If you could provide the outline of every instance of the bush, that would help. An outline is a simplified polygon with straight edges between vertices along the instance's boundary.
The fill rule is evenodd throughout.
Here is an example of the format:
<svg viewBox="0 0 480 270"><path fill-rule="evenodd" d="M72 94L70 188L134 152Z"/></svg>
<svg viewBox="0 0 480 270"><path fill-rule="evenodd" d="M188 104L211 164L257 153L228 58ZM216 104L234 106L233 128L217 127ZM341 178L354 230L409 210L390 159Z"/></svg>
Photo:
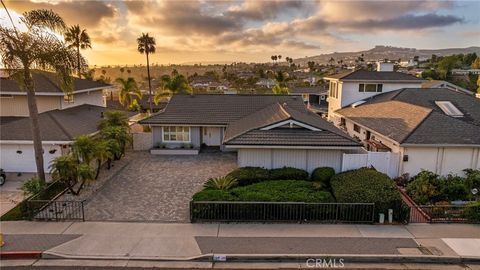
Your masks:
<svg viewBox="0 0 480 270"><path fill-rule="evenodd" d="M208 189L206 190L200 191L193 195L192 199L195 201L234 201L238 199L229 192L221 190L214 190Z"/></svg>
<svg viewBox="0 0 480 270"><path fill-rule="evenodd" d="M304 170L291 167L282 167L284 168L271 169L270 172L270 179L273 180L308 180L308 176L309 176L308 172Z"/></svg>
<svg viewBox="0 0 480 270"><path fill-rule="evenodd" d="M220 190L226 191L237 185L237 180L231 177L227 176L223 177L210 178L204 185L205 189Z"/></svg>
<svg viewBox="0 0 480 270"><path fill-rule="evenodd" d="M334 202L333 198L329 192L317 191L313 188L313 183L307 181L295 180L278 180L276 181L267 181L250 185L248 186L235 188L231 191L236 197L237 195L239 201L257 201L280 202L316 202L321 203Z"/></svg>
<svg viewBox="0 0 480 270"><path fill-rule="evenodd" d="M464 200L468 198L467 197L469 192L464 178L457 176L453 175L449 175L444 178L440 178L439 183L439 199L446 201Z"/></svg>
<svg viewBox="0 0 480 270"><path fill-rule="evenodd" d="M268 180L270 179L269 171L266 169L258 167L242 167L234 170L228 174L226 176L231 177L238 180L237 181L239 186L244 186Z"/></svg>
<svg viewBox="0 0 480 270"><path fill-rule="evenodd" d="M320 167L315 169L312 173L311 180L316 182L320 182L323 188L330 188L330 182L331 178L335 175L335 171L333 168L329 167Z"/></svg>
<svg viewBox="0 0 480 270"><path fill-rule="evenodd" d="M37 177L32 177L31 179L25 182L24 182L20 188L24 193L25 195L29 194L31 195L39 193L46 189L47 185L44 181L42 181Z"/></svg>
<svg viewBox="0 0 480 270"><path fill-rule="evenodd" d="M367 168L362 168L360 169L346 172L338 174L332 177L331 182L333 193L337 200L337 202L344 203L375 203L378 212L385 213L387 209L400 202L401 202L400 194L396 187L394 182L388 176L373 169Z"/></svg>
<svg viewBox="0 0 480 270"><path fill-rule="evenodd" d="M409 184L407 184L406 190L409 196L418 204L422 204L433 203L442 200L440 199L439 182L439 176L433 172L422 170L421 172L412 178Z"/></svg>
<svg viewBox="0 0 480 270"><path fill-rule="evenodd" d="M464 212L464 217L469 221L475 223L480 223L480 201L476 201L478 202L474 202L467 205L467 207Z"/></svg>

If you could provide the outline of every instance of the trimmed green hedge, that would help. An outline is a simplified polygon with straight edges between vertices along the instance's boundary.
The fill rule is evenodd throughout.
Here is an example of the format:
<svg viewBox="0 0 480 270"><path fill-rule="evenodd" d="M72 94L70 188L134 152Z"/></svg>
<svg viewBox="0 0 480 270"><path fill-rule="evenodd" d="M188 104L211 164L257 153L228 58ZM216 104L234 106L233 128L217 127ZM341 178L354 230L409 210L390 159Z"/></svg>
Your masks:
<svg viewBox="0 0 480 270"><path fill-rule="evenodd" d="M329 167L320 167L318 168L317 168L313 171L311 176L311 180L315 182L320 182L323 188L330 188L330 182L331 178L335 175L335 171L333 168Z"/></svg>
<svg viewBox="0 0 480 270"><path fill-rule="evenodd" d="M270 179L273 180L283 180L287 179L292 180L308 180L309 176L308 172L304 170L291 167L282 167L284 168L271 169L270 172Z"/></svg>
<svg viewBox="0 0 480 270"><path fill-rule="evenodd" d="M393 181L388 176L373 169L367 168L363 168L359 169L338 174L332 177L331 181L331 185L333 193L338 202L347 203L375 203L377 210L381 213L386 211L390 207L401 202L400 194Z"/></svg>
<svg viewBox="0 0 480 270"><path fill-rule="evenodd" d="M314 190L312 182L297 180L278 180L276 181L265 181L247 186L234 188L229 191L205 190L196 193L193 197L193 201L253 201L276 202L316 202L323 203L334 202L332 195L328 192Z"/></svg>
<svg viewBox="0 0 480 270"><path fill-rule="evenodd" d="M256 167L242 167L234 170L226 175L227 177L231 177L236 179L238 181L238 185L240 186L244 186L259 182L265 181L270 179L270 175L268 170L264 168Z"/></svg>
<svg viewBox="0 0 480 270"><path fill-rule="evenodd" d="M465 218L469 221L473 223L480 223L480 201L476 201L478 202L475 202L468 204L466 209L465 209L463 214Z"/></svg>

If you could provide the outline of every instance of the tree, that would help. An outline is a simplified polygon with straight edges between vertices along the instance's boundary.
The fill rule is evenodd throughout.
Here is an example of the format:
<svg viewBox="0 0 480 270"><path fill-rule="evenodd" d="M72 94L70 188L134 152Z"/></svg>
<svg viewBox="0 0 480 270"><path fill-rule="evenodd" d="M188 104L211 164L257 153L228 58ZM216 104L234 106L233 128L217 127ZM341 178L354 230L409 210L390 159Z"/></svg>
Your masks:
<svg viewBox="0 0 480 270"><path fill-rule="evenodd" d="M480 58L477 57L473 62L471 65L471 68L474 69L480 69Z"/></svg>
<svg viewBox="0 0 480 270"><path fill-rule="evenodd" d="M277 56L278 60L281 60L282 56L283 55L279 55Z"/></svg>
<svg viewBox="0 0 480 270"><path fill-rule="evenodd" d="M114 158L116 151L112 151L111 145L112 143L111 141L99 140L95 143L95 147L93 152L93 156L97 161L97 166L95 176L94 178L97 179L99 175L102 164L106 161L108 161L108 169L110 169L111 160ZM114 140L113 143L117 143Z"/></svg>
<svg viewBox="0 0 480 270"><path fill-rule="evenodd" d="M307 64L309 68L310 72L313 72L315 66L315 62L313 61L308 61Z"/></svg>
<svg viewBox="0 0 480 270"><path fill-rule="evenodd" d="M288 95L289 93L289 89L286 87L281 86L280 84L276 84L272 89L272 93L278 95Z"/></svg>
<svg viewBox="0 0 480 270"><path fill-rule="evenodd" d="M84 49L91 48L91 42L90 38L85 29L82 30L79 25L74 25L67 29L65 33L65 42L69 43L68 48L75 49L76 49L77 53L77 71L78 77L81 77L81 72L82 68L80 58L81 58L80 49Z"/></svg>
<svg viewBox="0 0 480 270"><path fill-rule="evenodd" d="M149 55L155 53L155 47L156 43L154 37L150 37L148 33L142 33L142 37L141 35L137 40L138 46L138 50L141 54L145 54L146 55L147 65L147 74L148 78L149 94L150 96L149 101L149 105L150 113L152 113L152 94L151 81L149 65Z"/></svg>
<svg viewBox="0 0 480 270"><path fill-rule="evenodd" d="M172 76L167 75L161 76L161 82L162 86L160 91L157 91L153 101L157 104L162 98L171 96L173 94L188 94L192 93L192 89L187 80L183 75L176 73L172 72Z"/></svg>
<svg viewBox="0 0 480 270"><path fill-rule="evenodd" d="M111 126L118 126L128 128L129 126L128 122L128 118L124 113L117 111L108 111L103 114L103 119L99 122L98 126L100 130L101 129Z"/></svg>
<svg viewBox="0 0 480 270"><path fill-rule="evenodd" d="M78 195L84 186L85 183L90 180L93 180L95 176L93 171L91 167L87 164L81 163L75 158L73 154L68 154L56 158L53 160L50 167L51 169L52 178L57 181L63 182L73 195ZM80 184L76 190L74 188L79 182Z"/></svg>
<svg viewBox="0 0 480 270"><path fill-rule="evenodd" d="M477 89L477 94L479 94L480 96L480 76L478 76L477 83L478 88Z"/></svg>
<svg viewBox="0 0 480 270"><path fill-rule="evenodd" d="M92 161L94 158L94 154L96 146L96 142L91 136L83 135L79 135L74 141L72 145L72 153L73 155L79 162L84 163L90 165Z"/></svg>
<svg viewBox="0 0 480 270"><path fill-rule="evenodd" d="M136 103L138 106L138 99L142 99L142 94L135 79L131 77L130 77L126 79L122 78L118 78L115 80L120 86L119 100L120 104L128 108L129 109L135 109L134 106Z"/></svg>
<svg viewBox="0 0 480 270"><path fill-rule="evenodd" d="M12 22L12 28L4 25L6 24L0 24L0 54L4 66L8 71L13 72L12 76L26 92L28 106L33 138L33 142L37 172L40 181L45 181L45 176L42 144L35 93L35 87L32 76L32 68L55 72L56 77L62 90L68 94L73 91L73 81L71 76L72 70L74 70L78 61L78 54L67 46L55 33L60 34L67 28L62 18L57 14L50 10L39 9L23 13L21 20L25 27L24 31L17 30ZM81 65L85 65L85 60L80 56Z"/></svg>

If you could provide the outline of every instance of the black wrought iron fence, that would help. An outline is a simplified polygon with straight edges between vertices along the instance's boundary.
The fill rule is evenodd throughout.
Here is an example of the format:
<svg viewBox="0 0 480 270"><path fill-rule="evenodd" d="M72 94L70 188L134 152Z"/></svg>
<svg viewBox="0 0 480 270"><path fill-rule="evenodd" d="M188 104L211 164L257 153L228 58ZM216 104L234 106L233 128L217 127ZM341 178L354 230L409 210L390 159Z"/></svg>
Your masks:
<svg viewBox="0 0 480 270"><path fill-rule="evenodd" d="M290 202L232 202L210 201L190 201L190 216L191 222L213 221L230 222L312 222L335 223L373 223L375 218L375 205L372 203L312 203Z"/></svg>
<svg viewBox="0 0 480 270"><path fill-rule="evenodd" d="M27 203L29 217L33 220L55 221L74 220L79 220L84 221L84 201L68 201L46 200L29 200Z"/></svg>

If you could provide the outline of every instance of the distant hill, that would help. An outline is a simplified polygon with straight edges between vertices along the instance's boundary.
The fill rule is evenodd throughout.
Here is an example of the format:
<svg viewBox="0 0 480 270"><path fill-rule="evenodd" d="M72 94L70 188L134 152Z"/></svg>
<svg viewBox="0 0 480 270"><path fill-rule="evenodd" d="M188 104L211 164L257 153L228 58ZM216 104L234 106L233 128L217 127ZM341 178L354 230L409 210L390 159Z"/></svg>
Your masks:
<svg viewBox="0 0 480 270"><path fill-rule="evenodd" d="M463 54L476 52L475 53L480 56L480 47L476 46L475 47L459 48L431 49L424 49L406 48L378 45L369 50L354 52L337 52L302 58L294 59L295 63L304 65L309 61L313 61L322 64L327 64L330 59L334 58L335 62L341 59L346 63L353 61L362 54L364 54L364 61L374 61L386 59L392 60L396 60L400 59L405 60L409 60L418 55L420 59L430 58L432 54L439 56L443 56L463 53Z"/></svg>

